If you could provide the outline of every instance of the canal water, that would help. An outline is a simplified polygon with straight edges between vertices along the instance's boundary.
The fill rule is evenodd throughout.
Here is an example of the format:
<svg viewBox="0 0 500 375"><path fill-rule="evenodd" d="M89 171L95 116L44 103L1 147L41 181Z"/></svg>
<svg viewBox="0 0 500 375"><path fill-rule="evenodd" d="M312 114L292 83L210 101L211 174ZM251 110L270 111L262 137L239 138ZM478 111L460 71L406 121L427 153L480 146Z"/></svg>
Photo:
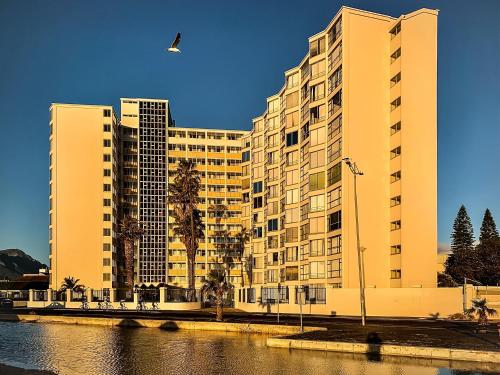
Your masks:
<svg viewBox="0 0 500 375"><path fill-rule="evenodd" d="M205 374L282 374L287 375L298 374L311 375L332 374L344 375L353 374L421 375L454 374L486 374L495 369L493 365L485 366L479 371L474 371L475 364L395 357L385 357L381 358L339 353L271 348L266 348L266 337L262 335L236 334L212 332L178 331L174 332L157 329L105 327L52 324L0 322L0 363L25 368L50 370L59 374L78 375L108 375Z"/></svg>

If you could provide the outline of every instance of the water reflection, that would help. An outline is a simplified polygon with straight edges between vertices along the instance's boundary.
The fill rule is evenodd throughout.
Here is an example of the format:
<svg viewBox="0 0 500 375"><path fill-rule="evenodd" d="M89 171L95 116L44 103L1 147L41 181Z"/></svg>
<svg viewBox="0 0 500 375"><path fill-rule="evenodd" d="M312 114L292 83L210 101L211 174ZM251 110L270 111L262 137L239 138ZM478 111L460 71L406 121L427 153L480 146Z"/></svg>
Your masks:
<svg viewBox="0 0 500 375"><path fill-rule="evenodd" d="M80 375L101 374L107 375L178 374L311 374L315 375L326 374L429 375L462 373L471 374L476 372L450 370L449 366L464 370L471 369L471 364L410 358L384 357L373 360L361 355L267 348L265 342L265 336L209 332L180 331L172 332L155 329L114 328L104 327L48 324L0 322L0 362L21 367L46 369L62 374ZM484 365L483 370L500 371L492 365Z"/></svg>

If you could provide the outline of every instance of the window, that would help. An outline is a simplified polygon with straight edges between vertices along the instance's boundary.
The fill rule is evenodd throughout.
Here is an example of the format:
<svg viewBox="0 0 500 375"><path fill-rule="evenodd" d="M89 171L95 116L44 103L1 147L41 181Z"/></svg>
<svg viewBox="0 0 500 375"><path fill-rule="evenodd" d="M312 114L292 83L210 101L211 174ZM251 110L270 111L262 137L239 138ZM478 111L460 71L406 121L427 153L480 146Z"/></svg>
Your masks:
<svg viewBox="0 0 500 375"><path fill-rule="evenodd" d="M295 189L288 189L286 192L286 204L293 204L298 202L299 198L299 189L297 188Z"/></svg>
<svg viewBox="0 0 500 375"><path fill-rule="evenodd" d="M401 129L401 123L400 121L390 127L391 131L390 130L391 135L392 135L400 131Z"/></svg>
<svg viewBox="0 0 500 375"><path fill-rule="evenodd" d="M255 227L254 230L254 238L261 238L263 234L262 229L262 227Z"/></svg>
<svg viewBox="0 0 500 375"><path fill-rule="evenodd" d="M327 153L328 155L327 162L330 163L341 156L341 139L339 139L332 144L328 146Z"/></svg>
<svg viewBox="0 0 500 375"><path fill-rule="evenodd" d="M310 43L310 57L313 57L324 52L325 50L325 39L326 38L322 37Z"/></svg>
<svg viewBox="0 0 500 375"><path fill-rule="evenodd" d="M327 208L330 209L335 207L341 204L341 187L339 187L327 193L327 204L328 204Z"/></svg>
<svg viewBox="0 0 500 375"><path fill-rule="evenodd" d="M296 266L292 266L294 267L286 267L285 276L285 280L287 281L291 281L298 280L298 267Z"/></svg>
<svg viewBox="0 0 500 375"><path fill-rule="evenodd" d="M321 195L311 196L310 199L310 205L309 203L310 208L310 212L313 212L320 211L324 210L324 204L325 198L324 194L319 194Z"/></svg>
<svg viewBox="0 0 500 375"><path fill-rule="evenodd" d="M273 113L280 110L280 104L279 99L276 99L268 103L268 111L269 113Z"/></svg>
<svg viewBox="0 0 500 375"><path fill-rule="evenodd" d="M401 97L399 97L392 102L391 103L391 111L395 110L397 108L401 105Z"/></svg>
<svg viewBox="0 0 500 375"><path fill-rule="evenodd" d="M335 114L335 113L342 108L342 90L340 90L329 100L328 105L328 115L329 117Z"/></svg>
<svg viewBox="0 0 500 375"><path fill-rule="evenodd" d="M111 175L111 169L104 169L104 176L106 177L110 177Z"/></svg>
<svg viewBox="0 0 500 375"><path fill-rule="evenodd" d="M327 240L327 255L331 255L340 253L341 251L341 235L336 235L338 236L330 237Z"/></svg>
<svg viewBox="0 0 500 375"><path fill-rule="evenodd" d="M295 87L299 84L299 73L296 73L287 77L287 88L289 89Z"/></svg>
<svg viewBox="0 0 500 375"><path fill-rule="evenodd" d="M335 259L331 260L327 260L327 277L330 278L337 278L342 276L341 266L342 262L341 259Z"/></svg>
<svg viewBox="0 0 500 375"><path fill-rule="evenodd" d="M106 221L111 221L111 214L107 213L106 213L104 214L103 215L103 220Z"/></svg>
<svg viewBox="0 0 500 375"><path fill-rule="evenodd" d="M395 270L391 270L391 279L401 279L401 270L399 269L393 269Z"/></svg>
<svg viewBox="0 0 500 375"><path fill-rule="evenodd" d="M326 118L326 109L325 105L319 105L310 109L310 120L311 124L314 124Z"/></svg>
<svg viewBox="0 0 500 375"><path fill-rule="evenodd" d="M323 166L325 163L325 154L324 150L318 150L320 151L315 151L310 153L310 166L311 168L315 168Z"/></svg>
<svg viewBox="0 0 500 375"><path fill-rule="evenodd" d="M400 82L401 78L401 73L397 73L392 79L391 77L390 86L391 87L392 87L398 83Z"/></svg>
<svg viewBox="0 0 500 375"><path fill-rule="evenodd" d="M328 92L329 94L333 92L342 82L342 66L340 66L333 74L329 76L328 81Z"/></svg>
<svg viewBox="0 0 500 375"><path fill-rule="evenodd" d="M299 91L296 91L292 93L287 95L286 98L286 108L289 109L291 108L299 105Z"/></svg>
<svg viewBox="0 0 500 375"><path fill-rule="evenodd" d="M253 198L253 208L259 208L263 207L263 197L255 197L257 198Z"/></svg>
<svg viewBox="0 0 500 375"><path fill-rule="evenodd" d="M268 186L268 198L274 198L278 196L278 190L279 186L277 185L271 185L273 186Z"/></svg>
<svg viewBox="0 0 500 375"><path fill-rule="evenodd" d="M319 173L312 174L310 175L309 184L309 191L313 191L325 188L325 173L323 172L317 172Z"/></svg>
<svg viewBox="0 0 500 375"><path fill-rule="evenodd" d="M341 132L342 120L342 114L341 114L333 120L328 124L328 140L331 140L335 136Z"/></svg>
<svg viewBox="0 0 500 375"><path fill-rule="evenodd" d="M399 245L392 245L390 249L390 254L393 255L400 254L401 252L401 245L397 244Z"/></svg>
<svg viewBox="0 0 500 375"><path fill-rule="evenodd" d="M324 59L315 63L310 66L311 70L311 79L314 79L325 73L325 61Z"/></svg>
<svg viewBox="0 0 500 375"><path fill-rule="evenodd" d="M109 124L104 124L103 127L104 132L111 132L111 125Z"/></svg>
<svg viewBox="0 0 500 375"><path fill-rule="evenodd" d="M274 202L268 202L268 215L272 215L277 214L279 213L278 206L278 202L276 201Z"/></svg>
<svg viewBox="0 0 500 375"><path fill-rule="evenodd" d="M109 258L103 258L103 266L110 266L111 264L111 259Z"/></svg>
<svg viewBox="0 0 500 375"><path fill-rule="evenodd" d="M279 172L278 168L272 168L268 170L268 181L271 182L276 180L279 179Z"/></svg>
<svg viewBox="0 0 500 375"><path fill-rule="evenodd" d="M111 155L109 154L104 154L103 157L103 161L106 162L110 162L111 160Z"/></svg>
<svg viewBox="0 0 500 375"><path fill-rule="evenodd" d="M341 162L340 162L328 169L328 186L330 186L340 181L341 179Z"/></svg>
<svg viewBox="0 0 500 375"><path fill-rule="evenodd" d="M111 147L111 140L107 139L104 139L103 143L104 147Z"/></svg>
<svg viewBox="0 0 500 375"><path fill-rule="evenodd" d="M294 223L299 221L299 208L297 207L298 208L287 209L285 212L285 221L287 224L290 223Z"/></svg>
<svg viewBox="0 0 500 375"><path fill-rule="evenodd" d="M276 218L274 219L272 219L268 220L268 231L274 231L278 230L278 219Z"/></svg>
<svg viewBox="0 0 500 375"><path fill-rule="evenodd" d="M401 23L398 23L390 32L391 36L391 40L392 39L397 35L400 33L401 29Z"/></svg>
<svg viewBox="0 0 500 375"><path fill-rule="evenodd" d="M390 199L390 205L391 207L396 206L401 204L401 196L395 196Z"/></svg>
<svg viewBox="0 0 500 375"><path fill-rule="evenodd" d="M111 281L111 277L110 273L103 273L103 281Z"/></svg>
<svg viewBox="0 0 500 375"><path fill-rule="evenodd" d="M286 184L289 185L295 184L299 183L299 170L297 169L289 171L286 172Z"/></svg>
<svg viewBox="0 0 500 375"><path fill-rule="evenodd" d="M104 117L111 117L111 110L109 109L104 109L103 112Z"/></svg>
<svg viewBox="0 0 500 375"><path fill-rule="evenodd" d="M111 249L111 244L107 243L104 243L103 246L103 251L110 251Z"/></svg>
<svg viewBox="0 0 500 375"><path fill-rule="evenodd" d="M397 172L391 174L391 183L398 181L401 179L401 171L397 171Z"/></svg>
<svg viewBox="0 0 500 375"><path fill-rule="evenodd" d="M297 242L298 240L298 228L296 227L292 228L287 228L285 234L285 242Z"/></svg>
<svg viewBox="0 0 500 375"><path fill-rule="evenodd" d="M286 147L296 145L298 142L298 131L296 131L286 134Z"/></svg>
<svg viewBox="0 0 500 375"><path fill-rule="evenodd" d="M390 154L390 158L392 159L401 155L401 147L399 146L397 147L392 150L391 150Z"/></svg>
<svg viewBox="0 0 500 375"><path fill-rule="evenodd" d="M396 221L391 222L390 226L390 230L392 231L401 229L401 222L400 220L396 220Z"/></svg>
<svg viewBox="0 0 500 375"><path fill-rule="evenodd" d="M286 165L289 166L297 164L299 159L299 152L297 151L291 151L293 152L288 152L286 155Z"/></svg>
<svg viewBox="0 0 500 375"><path fill-rule="evenodd" d="M391 54L391 63L398 59L401 55L401 48L398 48L395 52Z"/></svg>
<svg viewBox="0 0 500 375"><path fill-rule="evenodd" d="M246 151L242 152L242 162L246 162L250 161L250 151Z"/></svg>
<svg viewBox="0 0 500 375"><path fill-rule="evenodd" d="M253 183L253 193L261 193L263 190L263 183L262 181L258 181Z"/></svg>
<svg viewBox="0 0 500 375"><path fill-rule="evenodd" d="M323 239L319 239L317 240L312 240L311 239L309 248L310 250L309 256L313 257L314 256L323 256L325 252L324 245L324 241Z"/></svg>
<svg viewBox="0 0 500 375"><path fill-rule="evenodd" d="M320 217L311 218L310 221L310 233L323 233L324 231L324 216L320 216Z"/></svg>
<svg viewBox="0 0 500 375"><path fill-rule="evenodd" d="M319 127L321 128L314 129L310 131L310 145L313 146L317 145L322 144L325 142L325 127Z"/></svg>
<svg viewBox="0 0 500 375"><path fill-rule="evenodd" d="M319 100L324 98L325 94L325 87L324 83L321 83L310 87L310 95L311 101Z"/></svg>
<svg viewBox="0 0 500 375"><path fill-rule="evenodd" d="M106 207L110 207L111 205L111 199L103 199L103 205Z"/></svg>
<svg viewBox="0 0 500 375"><path fill-rule="evenodd" d="M328 231L331 231L341 229L341 211L338 211L328 215Z"/></svg>
<svg viewBox="0 0 500 375"><path fill-rule="evenodd" d="M285 115L285 124L286 128L294 127L299 125L299 111L294 111L296 112L289 113Z"/></svg>
<svg viewBox="0 0 500 375"><path fill-rule="evenodd" d="M309 267L310 271L309 278L312 279L324 278L325 276L325 263L326 262L323 261L319 262L311 262L309 263Z"/></svg>
<svg viewBox="0 0 500 375"><path fill-rule="evenodd" d="M269 249L278 248L279 245L278 240L278 236L269 236L267 240L268 247Z"/></svg>
<svg viewBox="0 0 500 375"><path fill-rule="evenodd" d="M111 191L111 184L105 184L103 185L103 189L106 193L107 192Z"/></svg>
<svg viewBox="0 0 500 375"><path fill-rule="evenodd" d="M111 229L109 228L103 228L103 236L111 236Z"/></svg>

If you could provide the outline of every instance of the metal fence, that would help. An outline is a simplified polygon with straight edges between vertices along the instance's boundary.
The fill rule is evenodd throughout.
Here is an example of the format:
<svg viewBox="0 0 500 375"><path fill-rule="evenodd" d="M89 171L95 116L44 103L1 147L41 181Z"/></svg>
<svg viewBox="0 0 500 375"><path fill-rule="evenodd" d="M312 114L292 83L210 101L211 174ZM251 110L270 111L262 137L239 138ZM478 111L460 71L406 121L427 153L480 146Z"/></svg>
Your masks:
<svg viewBox="0 0 500 375"><path fill-rule="evenodd" d="M48 291L46 290L33 290L33 301L48 301Z"/></svg>
<svg viewBox="0 0 500 375"><path fill-rule="evenodd" d="M132 290L130 289L116 289L115 292L115 301L112 302L118 302L122 301L127 302L132 302L134 298L134 295Z"/></svg>
<svg viewBox="0 0 500 375"><path fill-rule="evenodd" d="M85 293L86 292L80 291L71 290L70 295L71 301L81 301L85 299L86 298Z"/></svg>
<svg viewBox="0 0 500 375"><path fill-rule="evenodd" d="M256 299L256 292L255 288L247 288L246 296L247 298L247 303L255 303Z"/></svg>
<svg viewBox="0 0 500 375"><path fill-rule="evenodd" d="M317 287L303 286L301 287L295 287L295 303L298 304L299 302L299 295L298 295L300 288L305 293L303 300L305 304L326 304L326 287Z"/></svg>
<svg viewBox="0 0 500 375"><path fill-rule="evenodd" d="M93 302L97 302L110 301L110 290L108 289L98 289L94 290L93 288L91 296L91 301Z"/></svg>
<svg viewBox="0 0 500 375"><path fill-rule="evenodd" d="M51 295L52 301L62 302L65 302L66 300L66 291L59 291L53 290L52 293L52 297Z"/></svg>
<svg viewBox="0 0 500 375"><path fill-rule="evenodd" d="M190 290L188 289L166 289L165 298L165 302L186 302L189 300Z"/></svg>
<svg viewBox="0 0 500 375"><path fill-rule="evenodd" d="M278 303L278 295L279 297L279 303L289 303L289 290L288 286L282 286L278 287L261 287L261 304L274 304Z"/></svg>
<svg viewBox="0 0 500 375"><path fill-rule="evenodd" d="M152 289L137 289L139 300L139 301L148 302L158 302L160 301L159 290L154 288Z"/></svg>
<svg viewBox="0 0 500 375"><path fill-rule="evenodd" d="M28 301L29 299L29 291L27 290L3 290L1 291L0 292L0 298L8 298L14 301Z"/></svg>

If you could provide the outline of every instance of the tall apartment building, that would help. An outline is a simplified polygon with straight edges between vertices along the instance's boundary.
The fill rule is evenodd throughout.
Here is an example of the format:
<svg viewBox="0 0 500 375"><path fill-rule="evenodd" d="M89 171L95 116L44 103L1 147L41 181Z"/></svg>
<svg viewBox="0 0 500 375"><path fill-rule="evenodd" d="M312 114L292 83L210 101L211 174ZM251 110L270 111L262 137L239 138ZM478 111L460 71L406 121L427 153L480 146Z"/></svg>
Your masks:
<svg viewBox="0 0 500 375"><path fill-rule="evenodd" d="M117 286L117 235L119 190L118 181L118 157L119 147L117 118L111 106L68 104L52 104L50 108L50 141L49 156L50 161L49 202L49 214L50 284L53 289L59 289L65 277L71 276L80 279L80 283L91 286L109 288Z"/></svg>
<svg viewBox="0 0 500 375"><path fill-rule="evenodd" d="M50 109L50 230L51 287L58 290L65 276L73 276L85 285L97 289L123 286L124 274L117 240L119 220L128 215L138 219L145 232L135 249L135 284L148 285L165 284L187 286L186 252L183 245L173 232L173 222L167 202L168 183L173 180L178 161L183 158L194 160L203 180L199 206L206 226L205 239L201 242L196 259L196 283L199 288L205 275L221 261L221 232L226 229L231 236L241 229L241 137L248 132L240 131L174 127L168 101L157 99L121 98L121 122L117 119L111 106L53 104ZM240 261L235 256L230 273L230 281L239 286L241 276Z"/></svg>
<svg viewBox="0 0 500 375"><path fill-rule="evenodd" d="M195 161L202 178L202 188L199 207L206 226L205 240L201 242L195 261L196 285L200 286L204 276L221 260L217 255L218 235L223 228L235 233L240 230L241 202L240 182L241 174L241 137L247 132L209 129L183 128L174 127L167 100L131 98L121 98L122 168L122 216L129 215L137 218L145 230L142 240L137 242L136 273L136 282L140 284L153 284L164 283L187 287L187 270L186 253L183 245L173 232L173 219L169 213L167 201L168 183L173 180L179 159L191 159ZM231 272L231 281L239 285L240 269L239 264L233 264ZM224 219L216 217L222 205L227 209Z"/></svg>
<svg viewBox="0 0 500 375"><path fill-rule="evenodd" d="M343 7L324 30L309 38L309 51L298 66L285 72L285 84L278 93L268 98L266 112L254 119L251 133L243 138L242 177L242 225L253 230L253 237L245 250L245 256L253 263L251 285L266 287L306 285L321 287L359 288L353 177L342 158L350 157L364 174L358 178L360 233L364 257L366 286L379 288L400 287L436 287L437 205L437 10L422 9L398 18Z"/></svg>

